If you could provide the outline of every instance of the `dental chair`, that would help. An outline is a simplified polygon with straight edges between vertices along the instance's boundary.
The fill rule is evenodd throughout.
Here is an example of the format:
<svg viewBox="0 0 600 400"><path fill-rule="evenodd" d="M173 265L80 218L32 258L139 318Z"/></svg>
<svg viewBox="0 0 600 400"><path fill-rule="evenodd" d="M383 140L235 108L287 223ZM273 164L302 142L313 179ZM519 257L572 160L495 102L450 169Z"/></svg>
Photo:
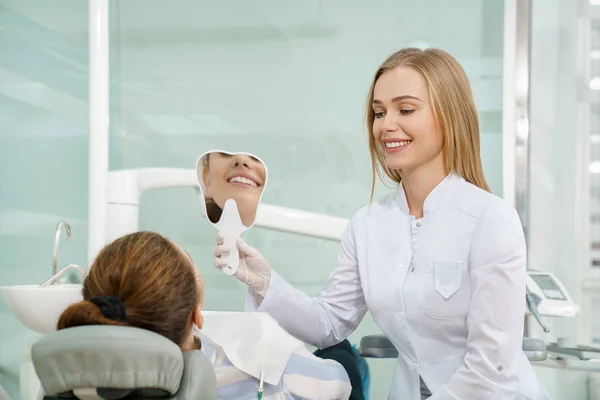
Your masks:
<svg viewBox="0 0 600 400"><path fill-rule="evenodd" d="M398 352L390 340L385 335L369 335L361 338L359 350L362 357L369 358L398 358ZM546 344L543 340L534 338L524 338L523 341L522 348L527 357L531 361L542 361L546 360L547 356Z"/></svg>
<svg viewBox="0 0 600 400"><path fill-rule="evenodd" d="M167 338L150 331L131 327L94 325L70 328L46 335L32 346L32 359L35 370L42 384L43 400L73 399L88 400L170 399L175 400L218 400L215 372L210 360L199 351L190 351L182 352L180 348Z"/></svg>

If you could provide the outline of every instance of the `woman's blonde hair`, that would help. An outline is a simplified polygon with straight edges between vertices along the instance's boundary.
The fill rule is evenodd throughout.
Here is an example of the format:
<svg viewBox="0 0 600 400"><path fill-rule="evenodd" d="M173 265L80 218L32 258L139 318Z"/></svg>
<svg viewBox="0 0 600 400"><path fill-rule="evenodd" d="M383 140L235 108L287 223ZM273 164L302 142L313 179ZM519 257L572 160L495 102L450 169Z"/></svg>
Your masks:
<svg viewBox="0 0 600 400"><path fill-rule="evenodd" d="M429 98L436 121L441 130L443 141L443 150L445 166L449 172L459 175L469 182L489 192L490 191L484 176L480 154L480 138L478 118L469 81L465 72L456 59L443 50L431 49L405 48L388 57L376 71L369 90L366 117L366 122L369 135L369 146L372 164L372 179L371 198L373 197L376 175L383 180L384 174L396 183L401 184L400 170L391 170L386 164L384 155L379 151L373 133L374 111L372 107L375 85L382 74L397 67L410 67L420 74L428 86Z"/></svg>

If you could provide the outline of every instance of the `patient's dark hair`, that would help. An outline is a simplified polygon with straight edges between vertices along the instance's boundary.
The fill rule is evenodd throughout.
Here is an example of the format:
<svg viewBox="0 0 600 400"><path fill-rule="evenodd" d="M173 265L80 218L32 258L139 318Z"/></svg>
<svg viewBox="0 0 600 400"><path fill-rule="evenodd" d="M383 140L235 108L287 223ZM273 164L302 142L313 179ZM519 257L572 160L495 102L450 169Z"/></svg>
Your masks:
<svg viewBox="0 0 600 400"><path fill-rule="evenodd" d="M194 270L194 266L189 257L178 248L174 243L157 233L144 231L126 235L105 246L99 253L83 283L83 301L72 305L65 310L58 321L57 329L88 325L116 325L136 327L149 330L164 336L178 345L182 346L190 327L192 313L201 299ZM108 318L97 303L107 299L124 304L124 318Z"/></svg>
<svg viewBox="0 0 600 400"><path fill-rule="evenodd" d="M206 198L205 200L207 215L208 219L213 223L218 223L221 217L223 210L215 203L213 199Z"/></svg>

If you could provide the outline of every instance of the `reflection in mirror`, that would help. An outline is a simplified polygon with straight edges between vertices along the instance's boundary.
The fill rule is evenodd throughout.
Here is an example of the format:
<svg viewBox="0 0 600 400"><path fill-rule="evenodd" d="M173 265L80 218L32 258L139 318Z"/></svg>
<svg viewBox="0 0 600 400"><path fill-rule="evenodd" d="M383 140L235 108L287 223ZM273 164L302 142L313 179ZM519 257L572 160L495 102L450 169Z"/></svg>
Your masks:
<svg viewBox="0 0 600 400"><path fill-rule="evenodd" d="M257 208L267 180L267 172L265 164L256 156L246 153L230 153L222 151L210 151L201 156L197 164L197 175L203 195L206 207L206 214L210 222L218 226L221 220L226 201L230 199L235 200L242 224L248 229L254 224Z"/></svg>

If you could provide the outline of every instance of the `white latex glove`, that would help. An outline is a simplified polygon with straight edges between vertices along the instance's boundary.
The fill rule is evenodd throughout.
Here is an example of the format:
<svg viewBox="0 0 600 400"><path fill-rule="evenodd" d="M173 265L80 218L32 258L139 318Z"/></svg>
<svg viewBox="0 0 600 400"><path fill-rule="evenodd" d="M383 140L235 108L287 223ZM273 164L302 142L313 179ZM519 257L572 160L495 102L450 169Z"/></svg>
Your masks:
<svg viewBox="0 0 600 400"><path fill-rule="evenodd" d="M240 237L236 242L239 253L239 265L238 269L234 275L237 279L244 283L255 292L264 298L270 283L271 272L271 268L267 260L261 255L259 251L250 246ZM221 269L227 266L230 248L224 244L224 238L220 231L217 235L217 245L214 251L214 264L217 269Z"/></svg>

